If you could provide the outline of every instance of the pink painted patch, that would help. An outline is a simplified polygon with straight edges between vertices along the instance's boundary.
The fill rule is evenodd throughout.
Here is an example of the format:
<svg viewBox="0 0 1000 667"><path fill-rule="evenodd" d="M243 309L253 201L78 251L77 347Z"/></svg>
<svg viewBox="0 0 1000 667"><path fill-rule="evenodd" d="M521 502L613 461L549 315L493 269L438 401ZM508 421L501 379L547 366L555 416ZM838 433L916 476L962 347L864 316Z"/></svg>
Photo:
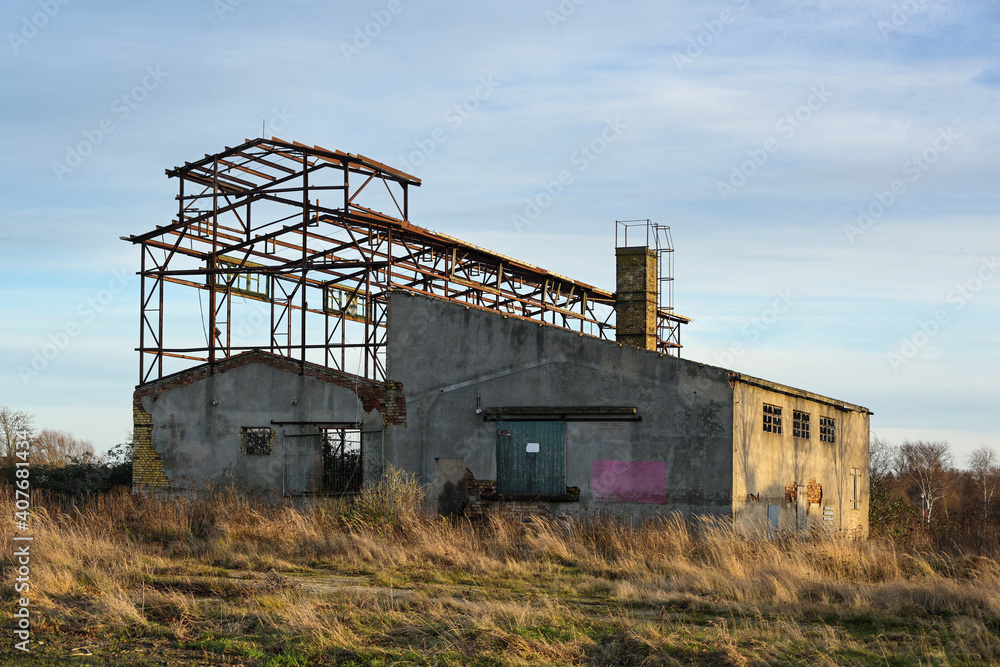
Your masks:
<svg viewBox="0 0 1000 667"><path fill-rule="evenodd" d="M595 500L618 502L653 503L666 504L666 462L594 461L592 465L592 489Z"/></svg>

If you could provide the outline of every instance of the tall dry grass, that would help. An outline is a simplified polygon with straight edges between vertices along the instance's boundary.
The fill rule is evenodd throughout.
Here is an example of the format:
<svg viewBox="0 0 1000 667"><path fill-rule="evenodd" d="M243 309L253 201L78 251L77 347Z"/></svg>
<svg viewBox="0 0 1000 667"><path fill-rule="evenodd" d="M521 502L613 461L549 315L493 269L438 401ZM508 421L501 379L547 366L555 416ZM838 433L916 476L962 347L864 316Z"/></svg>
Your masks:
<svg viewBox="0 0 1000 667"><path fill-rule="evenodd" d="M36 495L30 531L34 536L31 579L33 604L47 619L70 626L157 628L181 639L213 632L237 636L256 633L294 634L319 647L365 647L372 631L393 641L443 641L454 650L513 650L525 660L572 661L595 648L583 638L594 617L581 606L592 602L615 623L614 613L660 615L659 625L643 616L644 631L610 638L607 652L683 639L681 630L664 622L665 608L754 620L756 643L769 632L794 633L779 619L795 617L962 617L971 652L1000 658L995 626L1000 616L1000 567L996 553L946 553L876 540L786 536L773 540L737 535L724 521L688 521L676 516L633 526L607 517L582 520L533 519L525 524L497 515L480 524L431 516L424 511L424 491L402 472L394 471L378 486L351 500L316 499L294 505L221 488L197 497L159 498L120 492L71 503ZM310 594L292 576L296 573L334 572L391 590L408 589L408 596L363 595L346 586L334 600ZM3 600L11 600L15 574L10 548L1 552ZM748 638L724 624L719 628L720 655ZM13 513L13 494L0 488L0 512ZM13 525L0 521L0 543L11 544ZM559 642L544 632L523 632L533 627L558 629Z"/></svg>

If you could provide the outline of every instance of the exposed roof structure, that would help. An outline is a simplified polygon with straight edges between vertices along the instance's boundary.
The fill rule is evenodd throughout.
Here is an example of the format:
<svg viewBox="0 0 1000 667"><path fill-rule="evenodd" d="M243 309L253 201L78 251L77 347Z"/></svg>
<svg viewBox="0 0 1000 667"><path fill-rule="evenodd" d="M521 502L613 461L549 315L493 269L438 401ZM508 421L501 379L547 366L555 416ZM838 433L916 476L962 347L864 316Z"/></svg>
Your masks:
<svg viewBox="0 0 1000 667"><path fill-rule="evenodd" d="M209 364L254 348L376 379L385 379L386 296L390 289L403 289L605 338L613 338L615 294L454 238L409 223L409 186L420 186L420 179L363 156L273 138L252 140L165 172L179 182L177 218L151 231L124 239L141 247L140 385L194 362ZM183 340L189 332L172 333L166 310L187 311L174 287L198 288L204 340ZM676 355L680 349L679 325L689 320L665 308L659 312L659 351ZM252 334L267 321L267 338ZM201 303L201 291L207 292L207 306Z"/></svg>

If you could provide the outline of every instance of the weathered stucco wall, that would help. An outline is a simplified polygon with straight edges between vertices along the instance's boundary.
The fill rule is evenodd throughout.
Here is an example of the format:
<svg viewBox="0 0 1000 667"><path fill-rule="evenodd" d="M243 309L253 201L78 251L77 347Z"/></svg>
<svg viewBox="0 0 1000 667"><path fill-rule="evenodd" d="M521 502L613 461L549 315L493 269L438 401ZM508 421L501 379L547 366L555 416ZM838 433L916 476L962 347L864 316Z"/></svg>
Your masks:
<svg viewBox="0 0 1000 667"><path fill-rule="evenodd" d="M386 431L386 457L388 462L420 474L424 483L433 483L436 459L462 459L477 480L497 480L497 425L476 412L477 407L548 406L637 406L642 422L567 422L566 427L566 485L580 488L579 502L551 503L557 513L600 512L638 516L671 511L730 514L732 505L732 390L725 370L580 335L565 330L395 290L389 299L388 378L401 382L406 391L407 426ZM592 487L595 475L637 477L642 502L599 500ZM646 492L663 471L662 499ZM644 465L613 465L595 462L639 463ZM624 489L634 480L622 478ZM610 486L606 478L597 485Z"/></svg>
<svg viewBox="0 0 1000 667"><path fill-rule="evenodd" d="M869 414L867 410L764 381L753 380L748 382L736 381L734 388L734 464L733 477L734 515L737 523L749 529L767 530L777 513L778 530L823 529L842 530L867 534L869 501ZM763 431L764 404L781 407L782 431L780 435ZM794 437L793 420L795 410L810 414L809 439ZM834 418L836 424L835 443L822 442L820 438L820 421L822 417ZM768 506L774 507L769 520ZM857 477L857 493L855 497L855 473Z"/></svg>
<svg viewBox="0 0 1000 667"><path fill-rule="evenodd" d="M312 376L296 372L295 364L262 354L260 362L228 360L219 364L214 373L200 366L187 377L168 378L136 388L135 400L153 424L149 439L163 473L135 472L133 486L140 487L164 478L170 491L200 490L213 483L234 483L243 488L281 492L294 495L319 491L322 472L320 431L316 425L274 425L270 422L329 422L362 423L366 465L378 464L384 420L376 407L381 405L374 382L352 387L348 379L340 378L341 385L316 377L330 371L315 371ZM240 427L268 427L275 430L271 455L245 454L241 450Z"/></svg>

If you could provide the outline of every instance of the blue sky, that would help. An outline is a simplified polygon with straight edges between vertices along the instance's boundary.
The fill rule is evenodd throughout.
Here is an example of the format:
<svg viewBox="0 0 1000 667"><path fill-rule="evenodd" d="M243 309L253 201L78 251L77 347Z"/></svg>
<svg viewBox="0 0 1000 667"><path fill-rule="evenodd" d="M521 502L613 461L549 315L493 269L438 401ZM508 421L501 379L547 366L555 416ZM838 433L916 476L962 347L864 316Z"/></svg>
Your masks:
<svg viewBox="0 0 1000 667"><path fill-rule="evenodd" d="M106 450L130 428L130 396L137 378L138 251L118 238L170 222L176 186L163 171L265 132L281 138L362 154L412 172L425 183L411 195L411 221L605 288L614 288L614 220L646 217L671 226L676 250L675 308L695 321L683 330L684 356L869 406L875 433L887 438L947 439L960 465L978 444L1000 447L997 423L1000 291L997 165L1000 154L1000 7L988 2L676 2L579 0L455 2L393 0L350 3L211 0L141 3L88 0L8 0L0 11L3 142L0 146L0 403L35 413L37 426L69 430ZM539 197L567 170L572 179L555 198Z"/></svg>

